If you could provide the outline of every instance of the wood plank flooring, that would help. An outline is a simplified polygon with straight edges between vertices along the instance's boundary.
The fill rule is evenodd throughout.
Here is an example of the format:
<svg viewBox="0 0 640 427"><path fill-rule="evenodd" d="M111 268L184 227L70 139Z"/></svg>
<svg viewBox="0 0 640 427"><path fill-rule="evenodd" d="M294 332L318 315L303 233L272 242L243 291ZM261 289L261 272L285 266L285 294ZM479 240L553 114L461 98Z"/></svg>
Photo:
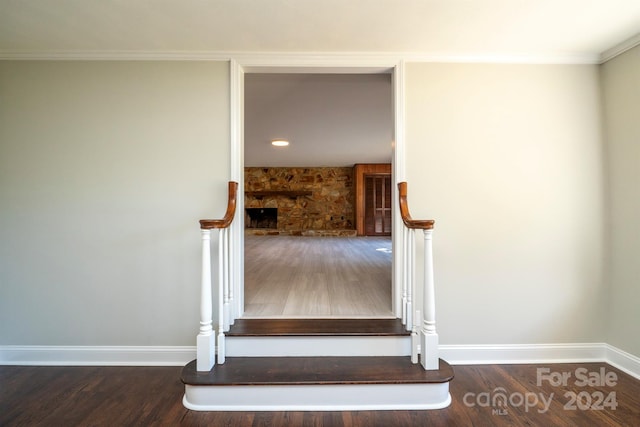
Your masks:
<svg viewBox="0 0 640 427"><path fill-rule="evenodd" d="M303 317L393 317L391 309L391 237L319 237L297 236L259 236L245 235L245 317Z"/></svg>
<svg viewBox="0 0 640 427"><path fill-rule="evenodd" d="M226 386L241 385L295 385L338 384L403 384L442 383L450 381L455 375L451 366L440 358L440 370L424 370L421 365L412 363L409 357L384 356L366 357L331 357L228 357L223 365L216 365L212 371L205 373L196 371L196 360L192 361L184 368L181 379L185 384Z"/></svg>
<svg viewBox="0 0 640 427"><path fill-rule="evenodd" d="M340 336L406 336L411 335L399 319L277 319L237 319L225 336Z"/></svg>
<svg viewBox="0 0 640 427"><path fill-rule="evenodd" d="M188 411L181 404L184 387L180 380L181 367L46 367L0 366L0 426L271 426L549 426L638 426L640 418L640 381L604 363L585 364L485 365L454 366L455 377L451 383L452 405L445 409L430 411L228 412L209 413ZM616 386L577 386L574 374L566 386L554 386L545 381L537 385L537 368L548 368L550 372L573 373L579 368L585 368L589 372L598 372L600 368L617 375ZM503 387L508 395L515 393L535 393L552 399L547 412L540 404L534 407L510 405L500 414L490 406L481 406L476 399L480 393L491 393L498 387ZM606 408L601 410L564 408L569 401L565 394L583 392L593 396L596 392L615 393L617 404L616 409Z"/></svg>

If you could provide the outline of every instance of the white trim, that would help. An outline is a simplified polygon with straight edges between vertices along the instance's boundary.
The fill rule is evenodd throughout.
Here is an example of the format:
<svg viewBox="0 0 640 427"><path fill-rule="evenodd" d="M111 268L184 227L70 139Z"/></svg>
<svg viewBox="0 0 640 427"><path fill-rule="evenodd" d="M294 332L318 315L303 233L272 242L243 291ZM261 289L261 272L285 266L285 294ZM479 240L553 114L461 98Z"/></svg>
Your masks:
<svg viewBox="0 0 640 427"><path fill-rule="evenodd" d="M231 76L230 81L232 100L230 111L232 127L237 127L239 131L232 131L231 143L231 153L242 153L231 157L231 170L244 171L243 154L244 141L242 131L244 127L243 109L244 75L248 73L386 73L392 74L394 89L393 104L395 146L393 150L393 174L404 177L405 173L404 122L404 65L395 55L365 55L329 54L325 55L279 54L258 53L252 55L240 54L232 59L230 69ZM392 309L397 318L401 316L401 306L402 278L400 268L402 261L403 236L401 223L395 219L392 237L394 250L392 290ZM237 293L240 305L244 303L244 259L243 252L239 252L239 263L234 264L234 274L238 279L240 288ZM244 235L240 232L232 234L231 247L243 248ZM399 211L397 199L397 189L394 185L392 191L394 203L395 217L399 219ZM237 210L244 214L243 198L240 196ZM240 192L244 187L244 182L240 180ZM244 228L243 223L235 226ZM234 99L234 93L239 99ZM241 307L238 313L243 313Z"/></svg>
<svg viewBox="0 0 640 427"><path fill-rule="evenodd" d="M605 350L605 361L609 364L617 368L638 379L640 379L640 358L608 344L604 344Z"/></svg>
<svg viewBox="0 0 640 427"><path fill-rule="evenodd" d="M229 52L207 51L0 51L0 60L124 60L195 61L227 61L233 58L244 63L248 59L252 61L260 60L266 66L272 66L275 60L283 63L302 62L313 68L326 66L327 62L342 62L341 68L351 63L360 68L364 62L378 63L382 60L393 64L399 61L412 62L459 63L541 64L601 64L608 51L602 54L576 53L538 55L523 53L504 54L498 53L467 53L441 52L437 53L385 52L287 52ZM257 61L254 66L261 66ZM611 50L617 54L622 52Z"/></svg>
<svg viewBox="0 0 640 427"><path fill-rule="evenodd" d="M0 51L0 60L50 60L54 61L65 60L98 61L202 61L206 60L215 61L227 61L233 56L224 52L200 51Z"/></svg>
<svg viewBox="0 0 640 427"><path fill-rule="evenodd" d="M405 181L406 173L405 114L405 63L401 61L396 64L392 76L394 108L393 112L394 118L392 177L392 203L393 207L392 222L392 252L393 256L392 271L393 284L392 301L392 310L397 318L402 318L403 309L402 305L403 281L403 267L405 263L405 236L399 208L399 199L397 183Z"/></svg>
<svg viewBox="0 0 640 427"><path fill-rule="evenodd" d="M566 343L564 344L512 344L490 345L439 345L439 356L452 365L471 364L507 364L530 363L572 363L595 362L606 362L605 343Z"/></svg>
<svg viewBox="0 0 640 427"><path fill-rule="evenodd" d="M401 56L407 62L451 63L505 64L565 64L588 65L595 65L600 63L600 54L576 53L539 55L523 53L504 54L500 53L479 53L435 54L426 53L424 54L410 54Z"/></svg>
<svg viewBox="0 0 640 427"><path fill-rule="evenodd" d="M640 45L640 33L626 40L603 52L600 56L600 65L610 60L639 45Z"/></svg>
<svg viewBox="0 0 640 427"><path fill-rule="evenodd" d="M314 357L337 356L347 357L360 356L409 356L411 352L411 336L322 336L314 337L310 336L290 337L239 337L227 336L226 341L226 354L230 357Z"/></svg>
<svg viewBox="0 0 640 427"><path fill-rule="evenodd" d="M0 347L0 365L86 366L183 366L196 358L196 346L36 346L20 346L8 345Z"/></svg>
<svg viewBox="0 0 640 427"><path fill-rule="evenodd" d="M244 108L244 70L236 60L232 59L229 61L230 119L230 179L238 183L238 193L236 203L236 214L230 228L231 268L232 283L234 295L231 324L244 313L244 194L244 131L243 127L244 120L243 116Z"/></svg>
<svg viewBox="0 0 640 427"><path fill-rule="evenodd" d="M183 403L187 409L199 411L338 411L361 410L427 410L447 408L450 404L449 383L409 384L336 384L292 385L272 385L223 387L186 385Z"/></svg>
<svg viewBox="0 0 640 427"><path fill-rule="evenodd" d="M371 54L355 53L351 54L335 53L293 53L271 52L257 52L255 53L238 53L233 56L242 66L247 73L352 73L379 73L390 72L400 60L400 55L394 54Z"/></svg>
<svg viewBox="0 0 640 427"><path fill-rule="evenodd" d="M563 344L513 344L491 345L439 345L440 357L452 365L479 364L567 363L605 362L635 377L640 379L640 358L606 343L567 343ZM196 358L196 346L72 346L0 345L0 365L83 366L87 365L102 366L182 366Z"/></svg>

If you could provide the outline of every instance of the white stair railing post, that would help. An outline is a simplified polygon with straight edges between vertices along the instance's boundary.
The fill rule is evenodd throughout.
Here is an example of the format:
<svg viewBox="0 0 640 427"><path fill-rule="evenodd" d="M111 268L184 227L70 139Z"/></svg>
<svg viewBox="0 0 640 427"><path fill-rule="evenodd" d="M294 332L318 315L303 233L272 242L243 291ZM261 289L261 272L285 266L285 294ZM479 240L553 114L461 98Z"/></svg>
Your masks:
<svg viewBox="0 0 640 427"><path fill-rule="evenodd" d="M415 230L409 229L409 281L407 291L407 325L411 330L413 327L413 317L414 309L413 298L416 280L416 246L415 239L416 235Z"/></svg>
<svg viewBox="0 0 640 427"><path fill-rule="evenodd" d="M417 220L412 218L409 211L407 196L407 182L398 182L400 212L405 228L403 235L405 242L405 273L403 277L407 283L406 292L403 286L403 304L406 304L406 309L403 313L403 318L406 322L407 330L411 329L412 345L411 359L413 363L418 363L418 340L420 344L420 361L425 370L439 370L438 337L435 326L435 295L433 275L432 233L435 220ZM412 299L416 289L415 284L415 229L423 229L425 242L424 247L424 279L422 311L414 310ZM421 313L424 317L421 320Z"/></svg>
<svg viewBox="0 0 640 427"><path fill-rule="evenodd" d="M414 242L415 234L413 229L403 226L404 256L403 275L402 320L406 330L411 332L411 360L413 364L418 364L418 350L419 342L416 322L417 316L414 316L414 310L413 301L415 277L415 244Z"/></svg>
<svg viewBox="0 0 640 427"><path fill-rule="evenodd" d="M411 362L416 365L419 361L419 351L418 351L420 343L420 339L418 331L420 319L421 319L421 311L416 309L415 314L415 319L411 333L411 347L412 345Z"/></svg>
<svg viewBox="0 0 640 427"><path fill-rule="evenodd" d="M209 371L214 365L216 339L212 326L212 301L210 239L211 234L210 229L219 229L218 242L218 294L217 301L218 317L217 354L217 362L222 365L225 361L225 332L232 321L231 303L233 296L230 268L231 258L229 254L230 249L229 228L236 213L238 182L229 181L228 186L228 192L227 209L223 218L219 219L200 219L200 223L203 239L203 271L201 297L201 326L197 341L197 371Z"/></svg>
<svg viewBox="0 0 640 427"><path fill-rule="evenodd" d="M221 229L221 237L223 240L223 257L220 267L223 271L223 281L221 285L224 289L224 304L223 308L224 314L224 331L228 331L231 323L230 319L231 317L231 303L230 305L231 298L229 268L229 236L228 229L224 229L224 234Z"/></svg>
<svg viewBox="0 0 640 427"><path fill-rule="evenodd" d="M415 249L414 238L415 234L413 229L408 229L408 253L406 257L408 262L407 271L408 276L407 291L407 306L406 310L407 322L407 330L413 330L414 321L413 310L414 310L413 303L413 292L415 280Z"/></svg>
<svg viewBox="0 0 640 427"><path fill-rule="evenodd" d="M212 327L212 299L211 276L211 262L210 243L211 232L207 229L201 229L202 241L202 271L201 290L200 313L200 329L197 338L197 371L210 371L215 364L215 339Z"/></svg>
<svg viewBox="0 0 640 427"><path fill-rule="evenodd" d="M438 342L438 335L436 331L435 312L435 292L433 268L432 235L433 229L424 229L424 278L423 301L423 313L424 317L422 325L421 336L421 363L425 370L437 370L439 367Z"/></svg>
<svg viewBox="0 0 640 427"><path fill-rule="evenodd" d="M405 325L407 330L410 330L411 326L408 321L407 317L407 292L408 286L409 250L409 246L408 241L409 237L408 228L403 225L403 251L404 255L403 262L402 289L402 324Z"/></svg>
<svg viewBox="0 0 640 427"><path fill-rule="evenodd" d="M409 243L409 250L407 255L409 262L408 273L409 275L407 312L408 317L407 322L408 330L411 331L411 357L412 363L418 363L418 348L419 342L417 328L417 319L420 317L416 317L414 313L415 308L414 307L413 302L415 286L415 229L408 229Z"/></svg>
<svg viewBox="0 0 640 427"><path fill-rule="evenodd" d="M227 233L227 228L221 228L219 233L218 266L218 316L218 325L217 348L218 355L217 360L219 364L224 364L225 360L225 337L224 333L225 323L225 315L224 311L225 303L225 288L224 279L225 275L224 271L225 249L225 245L224 241Z"/></svg>
<svg viewBox="0 0 640 427"><path fill-rule="evenodd" d="M235 281L233 263L233 257L232 232L230 227L227 232L227 260L226 264L227 272L227 283L229 300L228 315L229 319L227 325L227 331L230 326L234 324L236 318L235 303L234 293Z"/></svg>

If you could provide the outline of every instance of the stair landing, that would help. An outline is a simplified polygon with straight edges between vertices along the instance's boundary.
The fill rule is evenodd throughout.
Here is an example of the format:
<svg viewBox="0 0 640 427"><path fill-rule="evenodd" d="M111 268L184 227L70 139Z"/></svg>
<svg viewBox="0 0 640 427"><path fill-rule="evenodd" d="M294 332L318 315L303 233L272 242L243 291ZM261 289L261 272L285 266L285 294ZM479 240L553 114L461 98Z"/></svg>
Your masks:
<svg viewBox="0 0 640 427"><path fill-rule="evenodd" d="M412 364L410 358L410 335L398 319L238 319L226 334L227 357L224 364L216 364L210 372L196 372L196 362L192 361L183 369L182 380L185 385L184 405L189 409L206 411L361 410L386 410L397 409L416 410L445 408L450 404L449 383L453 377L453 370L449 364L440 359L439 369L426 371L420 364Z"/></svg>
<svg viewBox="0 0 640 427"><path fill-rule="evenodd" d="M377 410L400 409L415 410L444 408L450 404L449 383L454 377L452 366L440 359L440 370L424 371L420 364L412 364L409 357L229 357L223 365L218 364L210 372L197 372L195 360L183 368L182 380L185 385L184 406L194 410L254 411L273 410Z"/></svg>
<svg viewBox="0 0 640 427"><path fill-rule="evenodd" d="M185 384L196 385L217 385L224 386L247 385L290 385L313 384L385 384L440 383L449 381L454 377L453 368L441 358L439 370L425 370L418 364L412 364L409 357L282 357L278 358L266 357L230 357L223 365L218 364L210 372L196 372L195 360L186 365L182 372L182 380Z"/></svg>
<svg viewBox="0 0 640 427"><path fill-rule="evenodd" d="M360 336L409 336L410 332L406 330L399 319L367 319L363 318L345 319L332 318L320 319L286 319L282 318L272 319L263 319L252 318L248 319L237 319L225 336L232 336Z"/></svg>

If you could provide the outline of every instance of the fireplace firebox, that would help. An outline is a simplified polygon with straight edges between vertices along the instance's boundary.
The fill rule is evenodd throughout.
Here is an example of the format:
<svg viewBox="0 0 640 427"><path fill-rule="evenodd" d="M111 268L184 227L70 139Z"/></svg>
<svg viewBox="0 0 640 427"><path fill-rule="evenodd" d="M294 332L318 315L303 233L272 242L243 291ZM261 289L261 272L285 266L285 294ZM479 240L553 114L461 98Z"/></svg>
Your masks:
<svg viewBox="0 0 640 427"><path fill-rule="evenodd" d="M247 217L245 222L246 228L257 229L277 229L277 208L246 208Z"/></svg>

